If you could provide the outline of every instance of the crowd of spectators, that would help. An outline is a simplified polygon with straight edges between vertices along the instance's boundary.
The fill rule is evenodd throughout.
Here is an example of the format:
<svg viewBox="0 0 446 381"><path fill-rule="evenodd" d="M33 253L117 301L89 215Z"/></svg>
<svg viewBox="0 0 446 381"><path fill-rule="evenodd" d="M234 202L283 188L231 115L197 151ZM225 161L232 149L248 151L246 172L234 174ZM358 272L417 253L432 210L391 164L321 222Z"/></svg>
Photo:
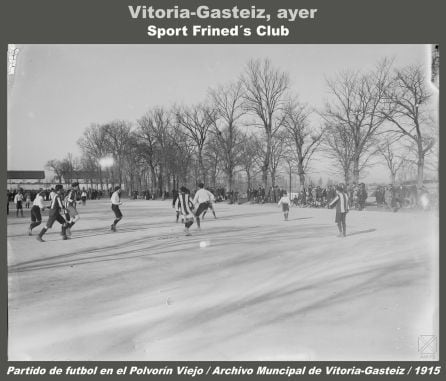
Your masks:
<svg viewBox="0 0 446 381"><path fill-rule="evenodd" d="M425 209L428 203L431 207L433 200L424 186L419 191L415 185L380 185L375 188L368 190L365 183L353 183L343 187L349 198L350 209L362 210L367 206L375 206L395 211L401 208L412 208L421 207ZM335 185L329 185L325 187L309 185L297 193L290 194L293 205L300 207L325 208L336 196ZM266 192L263 186L256 188L249 188L247 191L247 199L252 203L276 203L285 190L278 186L272 187Z"/></svg>
<svg viewBox="0 0 446 381"><path fill-rule="evenodd" d="M364 183L354 183L344 187L348 196L351 209L363 210L367 204L396 211L401 208L409 208L424 207L428 204L432 205L432 201L426 188L417 189L416 185L378 185L369 191ZM253 203L277 203L286 190L277 185L266 190L262 185L256 188L249 188L245 194L241 194L237 191L226 191L223 187L207 189L213 193L217 202L227 201L231 204L246 201ZM336 197L335 185L329 185L325 187L309 185L297 193L289 195L292 202L295 206L301 207L324 208ZM23 206L28 209L32 207L32 203L40 190L24 190L20 188L7 191L8 209L9 211L9 202L14 202L15 196L20 190L23 195ZM164 192L144 190L142 191L133 191L129 198L149 200L171 198L175 190L171 192ZM86 193L86 200L98 200L105 196L111 197L112 189L104 191L84 187L81 191ZM51 189L44 189L44 198L46 202L50 200ZM196 193L192 190L191 194Z"/></svg>
<svg viewBox="0 0 446 381"><path fill-rule="evenodd" d="M16 195L20 190L23 193L25 202L25 207L29 209L32 205L31 204L34 200L36 196L42 189L25 190L22 188L17 188L19 189L7 190L7 199L9 202L13 202ZM88 200L93 200L103 198L104 192L100 190L92 189L86 189L84 188L81 190L86 192ZM50 198L50 193L55 189L52 188L43 190L44 194L44 200L49 202Z"/></svg>

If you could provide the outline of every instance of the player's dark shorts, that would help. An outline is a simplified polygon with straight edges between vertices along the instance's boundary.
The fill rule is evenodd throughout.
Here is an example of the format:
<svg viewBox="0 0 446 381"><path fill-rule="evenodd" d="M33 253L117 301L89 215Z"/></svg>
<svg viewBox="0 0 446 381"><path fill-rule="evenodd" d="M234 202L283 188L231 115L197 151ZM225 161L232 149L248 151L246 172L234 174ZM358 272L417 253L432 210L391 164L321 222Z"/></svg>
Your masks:
<svg viewBox="0 0 446 381"><path fill-rule="evenodd" d="M122 214L120 210L119 205L112 204L112 209L117 219L118 218L122 218L123 215Z"/></svg>
<svg viewBox="0 0 446 381"><path fill-rule="evenodd" d="M47 228L51 228L53 225L55 221L57 221L61 224L65 224L66 221L65 220L61 215L59 211L60 210L50 209L49 213L49 217L46 226Z"/></svg>
<svg viewBox="0 0 446 381"><path fill-rule="evenodd" d="M336 211L335 222L336 223L345 223L346 221L346 214L348 214L344 212L344 213Z"/></svg>
<svg viewBox="0 0 446 381"><path fill-rule="evenodd" d="M201 213L208 209L210 204L210 202L206 202L199 204L199 205L195 214L197 217L201 215Z"/></svg>
<svg viewBox="0 0 446 381"><path fill-rule="evenodd" d="M283 203L282 206L282 211L285 212L289 211L289 204L287 204Z"/></svg>
<svg viewBox="0 0 446 381"><path fill-rule="evenodd" d="M16 209L18 210L23 209L22 206L22 201L17 201L16 205Z"/></svg>
<svg viewBox="0 0 446 381"><path fill-rule="evenodd" d="M35 205L31 208L31 221L33 222L37 222L35 221L41 222L42 218L41 217L41 210L39 206Z"/></svg>
<svg viewBox="0 0 446 381"><path fill-rule="evenodd" d="M72 217L79 215L75 206L70 205L68 206L67 207L68 212L71 218Z"/></svg>

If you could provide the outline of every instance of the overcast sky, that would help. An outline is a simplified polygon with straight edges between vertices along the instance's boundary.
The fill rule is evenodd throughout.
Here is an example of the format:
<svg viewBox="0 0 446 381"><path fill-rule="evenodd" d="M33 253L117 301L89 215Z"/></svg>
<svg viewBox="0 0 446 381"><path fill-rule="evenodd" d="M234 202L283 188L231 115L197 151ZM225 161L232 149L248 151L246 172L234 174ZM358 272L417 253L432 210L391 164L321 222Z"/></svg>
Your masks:
<svg viewBox="0 0 446 381"><path fill-rule="evenodd" d="M105 123L119 118L134 122L153 106L170 106L176 103L190 105L205 100L208 88L234 81L242 72L250 58L270 58L274 66L289 73L293 90L301 100L319 108L327 97L325 79L344 69L369 69L384 57L394 58L396 67L416 63L426 63L429 56L429 47L425 45L17 45L19 51L14 79L8 93L8 170L43 170L46 162L51 159L63 159L69 152L79 157L80 153L77 143L86 127L93 123ZM388 176L383 169L372 174L371 181L384 181Z"/></svg>

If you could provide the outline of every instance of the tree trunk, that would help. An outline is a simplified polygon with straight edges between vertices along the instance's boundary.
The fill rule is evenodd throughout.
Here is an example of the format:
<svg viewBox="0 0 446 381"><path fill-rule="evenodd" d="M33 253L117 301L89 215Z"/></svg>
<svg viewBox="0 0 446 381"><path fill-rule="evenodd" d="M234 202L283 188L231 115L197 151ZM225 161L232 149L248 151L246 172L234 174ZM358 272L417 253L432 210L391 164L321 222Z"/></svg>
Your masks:
<svg viewBox="0 0 446 381"><path fill-rule="evenodd" d="M349 185L350 179L350 170L348 169L346 170L344 170L344 177L345 185L347 186L348 183Z"/></svg>
<svg viewBox="0 0 446 381"><path fill-rule="evenodd" d="M99 174L100 188L102 192L103 190L103 183L102 170L100 166L99 167Z"/></svg>
<svg viewBox="0 0 446 381"><path fill-rule="evenodd" d="M268 182L267 184L268 176L268 172L271 153L271 142L272 138L271 133L271 127L270 130L265 132L267 132L267 144L265 157L262 168L262 178L263 184L265 191L268 187Z"/></svg>
<svg viewBox="0 0 446 381"><path fill-rule="evenodd" d="M423 187L424 173L424 155L420 153L419 152L419 156L417 166L417 189L421 189L422 185Z"/></svg>
<svg viewBox="0 0 446 381"><path fill-rule="evenodd" d="M395 184L396 174L395 172L391 171L391 184L393 185Z"/></svg>
<svg viewBox="0 0 446 381"><path fill-rule="evenodd" d="M247 186L249 190L251 187L251 178L250 171L248 170L246 170L247 176Z"/></svg>
<svg viewBox="0 0 446 381"><path fill-rule="evenodd" d="M199 174L200 178L199 181L205 183L206 183L204 166L203 161L202 152L202 148L199 148L198 153Z"/></svg>
<svg viewBox="0 0 446 381"><path fill-rule="evenodd" d="M298 165L298 171L300 186L300 190L302 191L305 187L305 172L303 167L302 160L299 160Z"/></svg>
<svg viewBox="0 0 446 381"><path fill-rule="evenodd" d="M353 180L355 183L359 183L359 158L354 158L353 166L354 164L353 171Z"/></svg>
<svg viewBox="0 0 446 381"><path fill-rule="evenodd" d="M273 170L271 172L271 184L274 190L275 184L275 182L276 172L277 171Z"/></svg>

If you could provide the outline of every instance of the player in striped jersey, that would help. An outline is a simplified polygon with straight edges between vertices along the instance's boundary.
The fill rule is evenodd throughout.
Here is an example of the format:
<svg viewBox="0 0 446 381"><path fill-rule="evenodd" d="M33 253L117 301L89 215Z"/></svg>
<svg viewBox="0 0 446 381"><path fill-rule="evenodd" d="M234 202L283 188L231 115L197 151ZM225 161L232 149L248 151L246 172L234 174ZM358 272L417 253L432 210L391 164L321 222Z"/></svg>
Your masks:
<svg viewBox="0 0 446 381"><path fill-rule="evenodd" d="M335 223L337 223L339 233L338 237L346 237L346 215L349 210L349 199L342 185L338 185L336 188L336 196L329 205L330 208L336 205L336 212Z"/></svg>
<svg viewBox="0 0 446 381"><path fill-rule="evenodd" d="M73 182L71 188L64 200L65 204L65 210L66 208L65 216L67 223L67 227L66 232L70 237L72 227L80 218L79 214L76 207L79 189L79 182Z"/></svg>
<svg viewBox="0 0 446 381"><path fill-rule="evenodd" d="M49 208L49 218L45 227L43 227L41 231L37 237L37 241L44 242L42 238L46 231L52 227L55 221L59 222L62 226L62 236L65 241L68 238L66 234L66 222L62 215L61 216L61 211L65 212L61 197L63 189L62 185L58 184L55 188L56 193L54 197L51 201L51 204Z"/></svg>
<svg viewBox="0 0 446 381"><path fill-rule="evenodd" d="M175 208L179 210L185 222L185 234L190 236L189 227L193 224L194 220L193 208L193 204L189 197L189 193L186 187L182 186L180 189L180 192L176 201Z"/></svg>

